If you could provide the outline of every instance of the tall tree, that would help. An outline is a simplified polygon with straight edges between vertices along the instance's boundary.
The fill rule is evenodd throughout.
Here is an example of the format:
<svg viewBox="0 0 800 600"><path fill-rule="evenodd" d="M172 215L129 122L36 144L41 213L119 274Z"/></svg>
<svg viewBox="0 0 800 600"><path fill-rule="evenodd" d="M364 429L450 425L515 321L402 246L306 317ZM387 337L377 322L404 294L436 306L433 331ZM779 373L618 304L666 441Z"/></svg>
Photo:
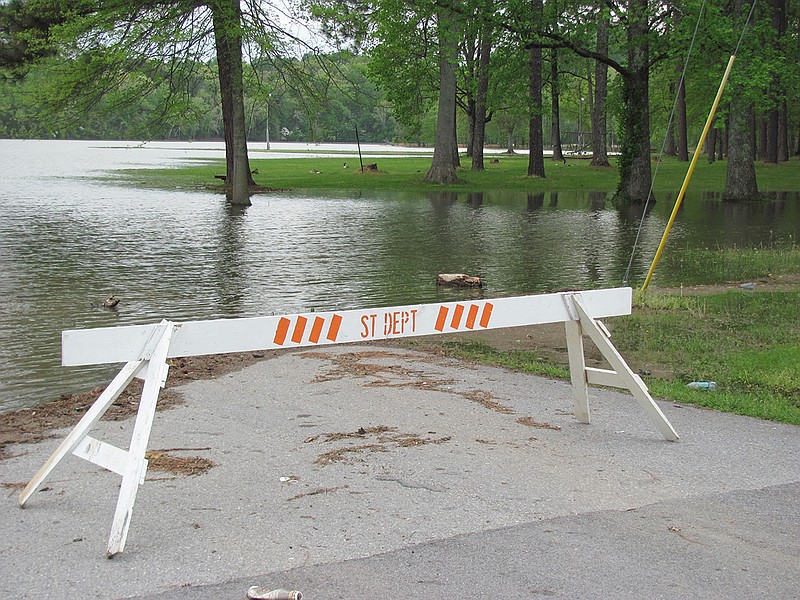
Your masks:
<svg viewBox="0 0 800 600"><path fill-rule="evenodd" d="M649 89L650 49L650 26L648 8L648 0L627 0L626 28L627 44L627 67L620 72L623 80L623 99L622 132L625 142L621 150L620 163L620 184L617 192L622 202L642 202L647 201L651 183Z"/></svg>
<svg viewBox="0 0 800 600"><path fill-rule="evenodd" d="M214 39L219 75L228 164L227 183L231 203L250 204L248 184L252 182L248 163L244 122L242 71L242 14L238 0L122 0L113 3L96 0L25 0L14 5L25 15L48 14L42 26L36 25L16 38L30 39L30 32L37 32L39 40L45 40L49 51L62 51L79 59L68 63L72 71L63 75L52 98L54 106L89 109L104 95L121 89L118 99L134 101L157 87L152 82L167 78L173 91L164 108L165 112L182 110L181 91L191 73L184 67L199 63L197 59L208 54L208 40ZM133 77L146 65L162 75L143 81ZM249 9L264 10L265 6L252 2Z"/></svg>
<svg viewBox="0 0 800 600"><path fill-rule="evenodd" d="M558 48L552 48L550 54L550 79L551 101L551 134L552 160L559 162L565 162L561 141L560 119L560 98L559 77L558 54Z"/></svg>
<svg viewBox="0 0 800 600"><path fill-rule="evenodd" d="M478 57L478 69L476 102L472 141L472 170L484 170L484 148L488 108L489 68L492 46L492 33L491 26L487 19L481 29Z"/></svg>
<svg viewBox="0 0 800 600"><path fill-rule="evenodd" d="M530 48L529 70L530 84L529 92L530 96L529 149L528 176L545 177L545 172L543 150L543 118L542 95L542 49L540 45L534 43ZM531 0L531 9L534 23L541 23L543 15L543 0Z"/></svg>
<svg viewBox="0 0 800 600"><path fill-rule="evenodd" d="M542 27L535 31L536 38L530 43L542 47L565 47L583 57L602 61L617 72L622 80L622 105L620 113L622 141L619 165L620 178L616 198L619 203L645 202L651 185L649 102L649 71L652 65L650 50L651 37L656 36L655 27L661 20L649 11L648 0L610 0L602 6L597 5L589 6L581 2L564 3L559 9L570 15L573 26L565 31ZM624 61L618 61L620 53L618 48L609 49L608 53L596 52L596 35L591 35L598 11L606 11L609 7L614 20L613 25L624 29ZM511 28L520 26L510 23Z"/></svg>
<svg viewBox="0 0 800 600"><path fill-rule="evenodd" d="M726 184L723 198L728 201L751 200L759 197L755 171L754 102L748 88L753 79L740 71L732 79L729 89L731 98L729 111L728 134L728 158ZM745 23L746 11L745 0L734 0L731 17L741 26Z"/></svg>
<svg viewBox="0 0 800 600"><path fill-rule="evenodd" d="M606 106L608 83L608 65L602 61L595 59L595 77L594 100L591 113L592 127L592 160L591 165L597 167L606 167L610 166L608 158L606 138L607 132ZM596 50L599 55L608 55L609 43L609 14L601 11L598 15L597 32L596 37L597 41Z"/></svg>
<svg viewBox="0 0 800 600"><path fill-rule="evenodd" d="M248 158L244 106L241 19L239 0L214 0L208 5L211 9L220 86L225 138L227 173L226 179L228 198L232 204L249 205L249 185L251 181L251 172Z"/></svg>
<svg viewBox="0 0 800 600"><path fill-rule="evenodd" d="M675 128L677 135L676 149L678 160L682 162L688 162L688 137L686 95L686 87L684 78L679 73L678 77L676 105Z"/></svg>
<svg viewBox="0 0 800 600"><path fill-rule="evenodd" d="M458 152L456 141L456 64L458 49L458 30L455 12L452 5L439 5L437 18L439 81L436 135L432 164L427 173L425 179L431 182L442 184L450 184L458 181L455 162Z"/></svg>

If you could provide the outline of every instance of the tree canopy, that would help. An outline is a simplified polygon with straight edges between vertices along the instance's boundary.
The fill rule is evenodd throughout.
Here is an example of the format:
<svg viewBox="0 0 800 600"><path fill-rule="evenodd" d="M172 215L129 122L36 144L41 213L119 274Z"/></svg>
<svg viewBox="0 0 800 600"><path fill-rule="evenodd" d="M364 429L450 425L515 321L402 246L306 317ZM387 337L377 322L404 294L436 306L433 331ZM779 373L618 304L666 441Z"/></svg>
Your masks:
<svg viewBox="0 0 800 600"><path fill-rule="evenodd" d="M256 0L161 0L101 2L97 0L13 0L0 5L0 70L6 78L0 105L0 134L10 136L126 136L141 130L144 137L205 138L223 135L230 150L228 176L234 183L236 147L249 179L244 139L260 139L268 126L273 139L351 141L356 125L363 139L436 144L440 166L459 140L474 157L474 140L513 147L532 139L552 140L567 152L592 151L600 165L607 146L619 151L620 199L641 202L649 194L651 154L665 140L682 149L698 136L728 57L738 43L750 5L740 0L725 0L712 4L699 0L611 0L601 4L567 0L502 0L489 4L483 0L414 0L294 0L278 6ZM715 126L716 155L733 155L736 166L754 158L737 154L745 123L756 123L752 149L759 159L775 162L800 151L800 6L783 0L769 0L755 6ZM328 38L323 50L286 26L286 13L307 10ZM549 94L530 96L534 61ZM683 82L679 81L691 43L695 43ZM671 119L676 96L687 106ZM452 178L449 165L435 180ZM531 138L526 131L532 124L542 132ZM544 51L532 62L530 49Z"/></svg>

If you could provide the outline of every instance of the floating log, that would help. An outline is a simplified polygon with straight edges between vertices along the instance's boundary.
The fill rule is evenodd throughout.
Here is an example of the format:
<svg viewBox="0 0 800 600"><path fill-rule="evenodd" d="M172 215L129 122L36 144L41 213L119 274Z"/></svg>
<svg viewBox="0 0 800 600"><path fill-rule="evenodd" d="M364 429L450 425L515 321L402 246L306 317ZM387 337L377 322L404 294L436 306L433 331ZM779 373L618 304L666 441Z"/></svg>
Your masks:
<svg viewBox="0 0 800 600"><path fill-rule="evenodd" d="M444 286L478 288L482 287L482 282L481 278L464 274L439 274L437 277L437 285Z"/></svg>

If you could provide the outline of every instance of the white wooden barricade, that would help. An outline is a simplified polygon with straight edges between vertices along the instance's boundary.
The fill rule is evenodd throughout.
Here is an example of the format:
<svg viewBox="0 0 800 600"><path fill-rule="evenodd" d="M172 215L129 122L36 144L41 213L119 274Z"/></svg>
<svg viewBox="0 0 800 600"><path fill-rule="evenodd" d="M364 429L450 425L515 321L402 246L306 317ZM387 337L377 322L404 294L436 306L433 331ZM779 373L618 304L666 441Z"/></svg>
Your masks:
<svg viewBox="0 0 800 600"><path fill-rule="evenodd" d="M74 454L123 477L108 545L108 556L114 556L124 549L138 487L144 483L147 466L145 455L160 389L165 385L168 369L167 358L344 343L561 322L565 325L576 419L582 423L589 423L588 384L610 386L629 390L664 437L671 441L678 440L678 435L650 395L643 381L629 367L611 343L609 333L599 318L631 314L632 288L609 289L385 308L176 323L164 320L160 324L66 331L62 332L62 363L67 366L123 362L127 363L19 495L21 507L46 482L55 468L67 455ZM128 451L91 437L88 433L134 377L144 379L144 385ZM608 370L585 367L583 334L588 335L612 368Z"/></svg>

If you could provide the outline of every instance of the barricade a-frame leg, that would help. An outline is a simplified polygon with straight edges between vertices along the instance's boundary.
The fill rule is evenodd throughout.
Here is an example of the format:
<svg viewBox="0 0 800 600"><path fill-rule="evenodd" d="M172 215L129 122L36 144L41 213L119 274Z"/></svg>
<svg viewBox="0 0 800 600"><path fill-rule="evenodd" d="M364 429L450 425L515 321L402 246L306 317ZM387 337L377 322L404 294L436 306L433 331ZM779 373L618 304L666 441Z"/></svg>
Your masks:
<svg viewBox="0 0 800 600"><path fill-rule="evenodd" d="M588 423L590 419L588 400L588 384L597 384L629 390L651 420L667 441L677 441L679 436L666 417L650 395L648 389L640 376L634 373L610 341L610 335L603 324L589 316L580 301L580 293L564 295L564 299L572 320L565 323L576 417L579 422ZM612 368L612 370L586 367L582 337L584 333L589 337Z"/></svg>
<svg viewBox="0 0 800 600"><path fill-rule="evenodd" d="M147 466L145 455L160 389L165 384L168 371L167 356L174 326L170 321L162 321L144 346L141 359L128 362L81 419L20 494L19 503L22 507L35 491L47 481L55 468L66 456L73 454L118 474L123 477L108 546L108 556L111 557L123 551L138 487L144 482ZM144 383L130 445L127 451L87 435L134 377L144 375Z"/></svg>

